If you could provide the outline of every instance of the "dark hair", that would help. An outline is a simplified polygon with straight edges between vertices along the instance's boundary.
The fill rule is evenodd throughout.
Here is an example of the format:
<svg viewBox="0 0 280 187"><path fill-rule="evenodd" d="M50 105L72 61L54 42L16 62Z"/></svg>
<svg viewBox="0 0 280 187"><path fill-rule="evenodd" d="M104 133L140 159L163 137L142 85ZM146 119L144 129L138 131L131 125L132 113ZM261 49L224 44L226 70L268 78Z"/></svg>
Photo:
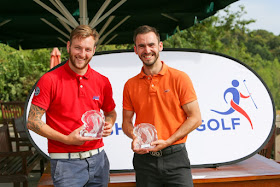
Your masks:
<svg viewBox="0 0 280 187"><path fill-rule="evenodd" d="M97 31L94 29L93 29L87 25L80 25L78 26L73 30L72 31L70 35L70 43L72 43L72 40L76 38L82 39L80 38L86 38L91 36L93 37L95 42L95 47L99 39L99 35Z"/></svg>
<svg viewBox="0 0 280 187"><path fill-rule="evenodd" d="M160 42L160 36L156 28L146 25L145 25L138 27L134 32L133 40L135 45L137 35L140 34L145 34L151 32L155 33L158 39L158 42Z"/></svg>

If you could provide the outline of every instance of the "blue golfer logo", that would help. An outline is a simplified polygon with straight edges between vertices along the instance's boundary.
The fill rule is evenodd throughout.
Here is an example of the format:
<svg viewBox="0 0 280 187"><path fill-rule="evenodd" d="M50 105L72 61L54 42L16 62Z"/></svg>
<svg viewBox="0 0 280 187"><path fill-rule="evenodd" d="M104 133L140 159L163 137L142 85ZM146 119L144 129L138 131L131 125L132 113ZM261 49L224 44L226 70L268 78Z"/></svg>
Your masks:
<svg viewBox="0 0 280 187"><path fill-rule="evenodd" d="M253 129L253 125L250 118L247 113L246 113L244 109L243 109L239 106L240 100L240 98L244 98L245 99L250 97L256 108L258 108L257 107L245 83L247 81L245 80L243 81L246 88L249 94L248 96L243 95L242 93L238 91L237 87L239 86L239 81L233 79L232 84L233 87L228 88L224 93L224 99L227 104L226 97L226 95L231 94L232 96L232 98L230 102L230 108L226 111L222 112L215 110L210 110L212 111L219 114L223 115L227 115L231 114L235 111L239 112L241 114L248 120L250 124L252 129Z"/></svg>

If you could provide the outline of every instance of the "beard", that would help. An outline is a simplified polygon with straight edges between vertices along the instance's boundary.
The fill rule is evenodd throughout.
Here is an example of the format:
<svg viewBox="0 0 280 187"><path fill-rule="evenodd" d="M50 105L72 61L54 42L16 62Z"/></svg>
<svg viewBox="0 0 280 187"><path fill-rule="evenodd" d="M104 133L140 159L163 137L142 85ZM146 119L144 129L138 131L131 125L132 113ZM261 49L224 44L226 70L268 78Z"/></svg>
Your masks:
<svg viewBox="0 0 280 187"><path fill-rule="evenodd" d="M86 58L84 63L80 63L76 62L77 60L75 56L73 54L72 56L71 49L69 49L69 54L70 62L74 68L79 69L77 70L82 70L87 67L87 66L92 58L92 57L87 59Z"/></svg>
<svg viewBox="0 0 280 187"><path fill-rule="evenodd" d="M142 54L140 57L140 58L145 66L153 66L158 59L159 57L159 53L149 53L154 56L154 59L146 60L144 59L146 58L141 58ZM150 55L148 54L143 54L146 55Z"/></svg>

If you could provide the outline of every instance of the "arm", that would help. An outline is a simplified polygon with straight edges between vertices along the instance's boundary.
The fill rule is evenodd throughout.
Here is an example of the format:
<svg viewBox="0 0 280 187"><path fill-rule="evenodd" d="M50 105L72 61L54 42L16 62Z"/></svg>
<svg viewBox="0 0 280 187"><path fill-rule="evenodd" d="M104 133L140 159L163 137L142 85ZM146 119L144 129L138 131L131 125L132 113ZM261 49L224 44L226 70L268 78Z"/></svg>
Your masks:
<svg viewBox="0 0 280 187"><path fill-rule="evenodd" d="M147 149L141 149L135 148L138 140L137 141L137 137L133 134L133 131L134 127L132 121L134 113L135 112L131 111L123 109L123 120L122 127L123 131L129 138L133 139L131 146L131 148L135 153L140 154L145 154L149 152Z"/></svg>
<svg viewBox="0 0 280 187"><path fill-rule="evenodd" d="M133 129L134 127L132 121L132 120L134 113L135 112L123 109L123 118L122 129L123 131L129 138L134 139L135 139L135 137L133 133Z"/></svg>
<svg viewBox="0 0 280 187"><path fill-rule="evenodd" d="M150 144L152 145L156 145L156 147L152 149L149 150L152 151L158 151L167 147L171 145L178 140L179 140L186 136L195 129L200 126L202 122L201 119L201 115L199 107L197 100L194 101L186 104L185 103L182 107L185 112L188 116L188 117L178 130L170 137L166 140L159 140L152 143Z"/></svg>
<svg viewBox="0 0 280 187"><path fill-rule="evenodd" d="M113 110L109 112L104 112L105 120L105 124L103 133L103 137L106 137L110 135L112 131L112 128L116 120L117 114L115 110Z"/></svg>
<svg viewBox="0 0 280 187"><path fill-rule="evenodd" d="M28 118L27 127L29 129L40 135L49 139L50 139L61 142L65 144L74 145L81 145L85 143L85 141L90 141L95 139L91 137L81 137L79 134L80 130L84 127L82 126L78 128L68 135L65 135L53 129L48 125L44 122L41 119L43 115L46 111L43 109L35 105L31 104L31 105Z"/></svg>

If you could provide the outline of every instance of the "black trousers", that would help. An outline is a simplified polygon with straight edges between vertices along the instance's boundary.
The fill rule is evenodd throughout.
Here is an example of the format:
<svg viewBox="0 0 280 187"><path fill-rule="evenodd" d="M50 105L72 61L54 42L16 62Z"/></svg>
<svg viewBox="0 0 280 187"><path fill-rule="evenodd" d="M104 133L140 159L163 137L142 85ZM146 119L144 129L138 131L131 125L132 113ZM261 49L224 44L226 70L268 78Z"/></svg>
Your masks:
<svg viewBox="0 0 280 187"><path fill-rule="evenodd" d="M142 155L134 153L133 164L136 174L136 186L139 187L193 187L192 175L191 174L190 163L185 145L181 150L168 154L163 154L162 156L158 157L147 154Z"/></svg>

